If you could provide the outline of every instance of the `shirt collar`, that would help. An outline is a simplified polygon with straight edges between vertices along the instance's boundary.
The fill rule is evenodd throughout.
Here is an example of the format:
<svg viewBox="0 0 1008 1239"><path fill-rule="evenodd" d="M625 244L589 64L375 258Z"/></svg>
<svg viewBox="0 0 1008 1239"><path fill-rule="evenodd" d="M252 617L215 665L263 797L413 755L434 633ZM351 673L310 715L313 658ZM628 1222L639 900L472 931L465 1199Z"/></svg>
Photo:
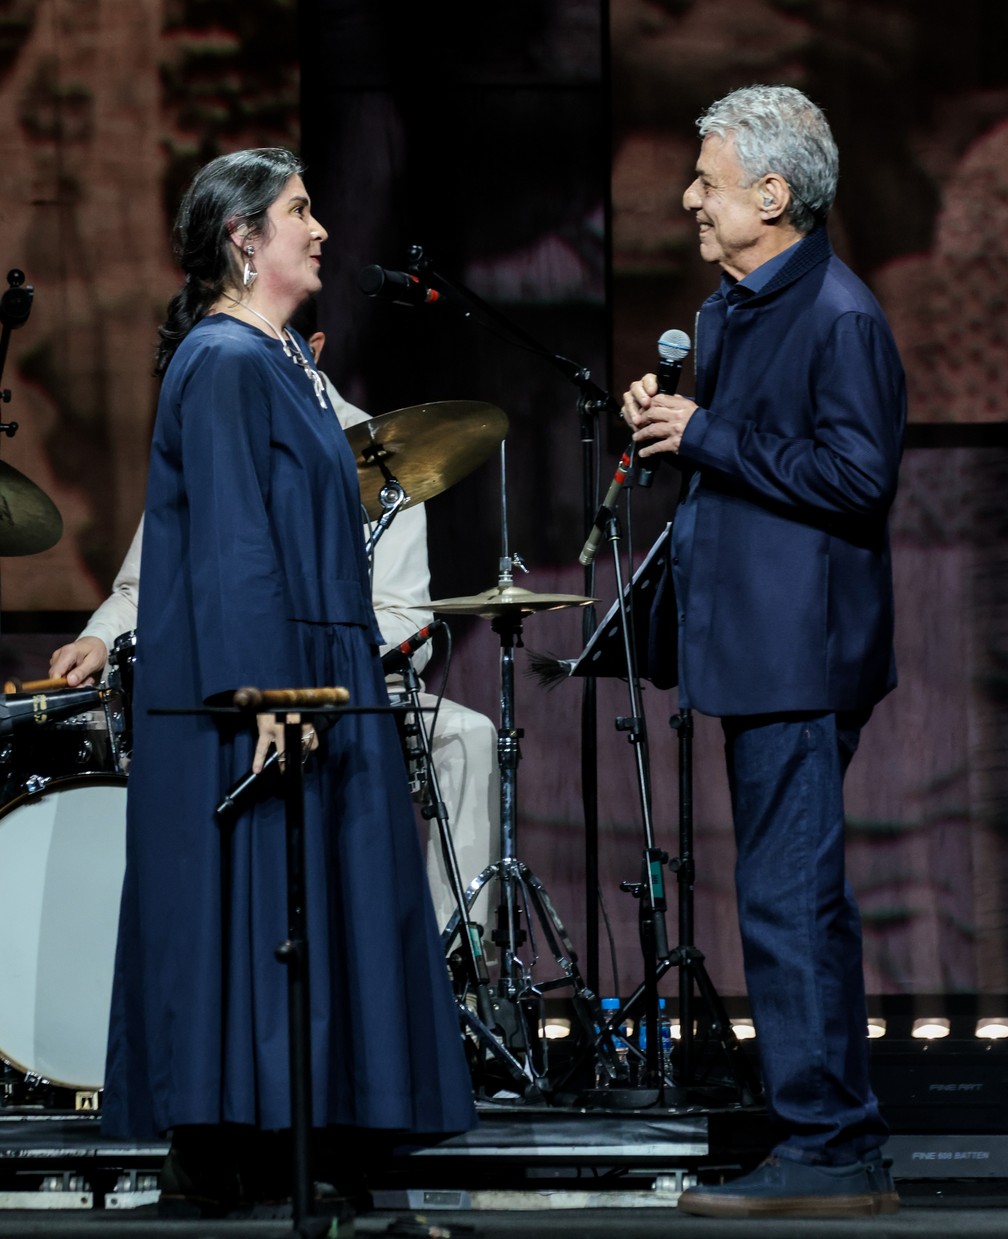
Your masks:
<svg viewBox="0 0 1008 1239"><path fill-rule="evenodd" d="M730 303L736 303L760 292L784 266L804 237L800 239L749 273L741 280L736 280L725 273L722 278L722 293Z"/></svg>

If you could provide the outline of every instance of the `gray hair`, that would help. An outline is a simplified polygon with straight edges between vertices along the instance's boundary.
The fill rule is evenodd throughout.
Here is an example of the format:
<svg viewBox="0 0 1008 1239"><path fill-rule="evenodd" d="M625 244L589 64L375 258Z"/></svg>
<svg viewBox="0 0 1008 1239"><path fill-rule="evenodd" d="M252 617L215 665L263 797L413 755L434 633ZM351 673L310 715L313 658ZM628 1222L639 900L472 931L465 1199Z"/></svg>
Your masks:
<svg viewBox="0 0 1008 1239"><path fill-rule="evenodd" d="M784 177L793 195L789 213L792 225L803 235L825 220L835 197L838 175L838 152L830 127L821 109L799 90L786 86L753 85L735 90L712 105L696 120L701 139L713 134L723 140L733 136L735 152L750 184L772 171Z"/></svg>

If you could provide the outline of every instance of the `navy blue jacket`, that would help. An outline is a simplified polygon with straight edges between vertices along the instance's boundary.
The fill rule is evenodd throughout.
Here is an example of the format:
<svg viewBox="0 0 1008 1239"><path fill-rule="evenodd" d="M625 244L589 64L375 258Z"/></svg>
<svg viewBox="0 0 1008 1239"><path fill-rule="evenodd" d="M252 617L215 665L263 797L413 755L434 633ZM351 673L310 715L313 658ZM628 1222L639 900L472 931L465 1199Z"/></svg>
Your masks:
<svg viewBox="0 0 1008 1239"><path fill-rule="evenodd" d="M895 494L906 414L905 377L889 327L872 293L832 252L825 230L819 228L800 242L791 257L762 290L747 297L724 283L699 311L696 334L696 410L685 431L678 459L700 472L680 511L693 536L677 550L685 567L677 613L655 609L659 641L678 620L680 678L689 706L715 716L858 709L871 706L894 686L893 595L887 516ZM726 295L740 298L726 319Z"/></svg>

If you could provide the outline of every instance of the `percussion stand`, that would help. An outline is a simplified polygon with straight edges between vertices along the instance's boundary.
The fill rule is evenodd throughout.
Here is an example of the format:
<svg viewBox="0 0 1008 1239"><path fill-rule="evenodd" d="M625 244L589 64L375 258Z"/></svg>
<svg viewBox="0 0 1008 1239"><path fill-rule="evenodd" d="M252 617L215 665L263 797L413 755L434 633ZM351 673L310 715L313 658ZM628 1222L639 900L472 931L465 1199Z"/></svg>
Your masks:
<svg viewBox="0 0 1008 1239"><path fill-rule="evenodd" d="M430 734L423 720L420 702L421 681L411 659L406 657L401 672L405 691L414 719L412 725L419 743L427 793L421 815L427 820L434 819L437 824L442 853L457 909L442 934L442 942L446 952L455 934L459 933L469 986L476 998L477 1010L473 1012L466 1002L466 993L455 994L456 1006L461 1020L470 1028L479 1043L501 1061L529 1099L529 1077L519 1060L493 1034L499 1027L490 992L489 975L483 950L481 927L471 919L445 805L431 747Z"/></svg>
<svg viewBox="0 0 1008 1239"><path fill-rule="evenodd" d="M619 414L620 406L613 396L592 379L590 370L573 360L551 350L508 319L469 288L438 273L421 245L411 245L408 272L448 294L446 304L459 306L464 317L471 320L475 311L504 331L503 340L545 359L577 388L581 457L584 525L590 526L595 506L597 440L599 415L606 412ZM586 969L589 987L597 990L599 971L598 955L599 915L597 765L597 694L594 679L588 676L584 684L581 712L581 784L585 831L585 883ZM589 606L583 618L582 635L586 644L595 629L595 613ZM594 592L594 565L585 564L584 591L589 598Z"/></svg>
<svg viewBox="0 0 1008 1239"><path fill-rule="evenodd" d="M432 756L429 733L423 722L419 699L420 681L411 659L406 658L402 670L404 688L411 705L417 737L420 743L430 797L423 811L424 818L437 820L441 845L452 890L458 909L441 937L447 950L457 928L465 928L460 934L469 981L477 1000L477 1011L473 1012L466 1003L464 994L454 996L461 1019L494 1056L501 1060L511 1075L528 1095L529 1077L518 1060L490 1031L498 1025L490 995L489 982L480 929L470 918L445 806ZM408 499L403 487L386 465L380 447L364 448L363 457L373 459L383 475L384 483L378 497L383 513L371 530L365 548L368 559L372 561L376 544Z"/></svg>
<svg viewBox="0 0 1008 1239"><path fill-rule="evenodd" d="M409 499L399 481L388 471L377 452L366 449L362 454L366 457L370 456L376 460L385 478L385 483L379 494L379 500L383 509L383 514L372 526L364 549L369 560L373 560L374 548L398 512Z"/></svg>
<svg viewBox="0 0 1008 1239"><path fill-rule="evenodd" d="M547 1074L533 1062L531 1040L519 1004L530 997L541 999L546 991L569 985L574 989L573 1012L589 1040L594 1041L600 1017L598 1000L580 977L575 950L550 898L539 879L516 857L517 777L522 731L515 724L514 649L521 646L522 614L521 606L504 606L492 616L492 627L500 639L500 726L498 730L498 759L500 779L500 859L484 869L466 890L467 907L471 907L484 885L496 878L500 896L492 940L501 950L498 1015L510 1036L523 1042L535 1077L541 1081ZM537 957L531 912L535 912L542 934L562 976L547 982L535 983L531 972ZM506 554L501 558L499 589L512 585L512 569L519 557ZM533 956L527 964L521 960L517 949L529 939ZM448 937L454 929L454 916L445 932ZM524 911L527 932L519 921Z"/></svg>

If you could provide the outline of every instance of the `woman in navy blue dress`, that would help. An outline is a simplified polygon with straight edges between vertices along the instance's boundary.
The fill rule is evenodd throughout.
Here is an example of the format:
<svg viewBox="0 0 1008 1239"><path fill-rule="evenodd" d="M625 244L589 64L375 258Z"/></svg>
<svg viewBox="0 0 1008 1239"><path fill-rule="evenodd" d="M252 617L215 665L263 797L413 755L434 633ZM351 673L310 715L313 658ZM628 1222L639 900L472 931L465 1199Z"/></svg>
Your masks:
<svg viewBox="0 0 1008 1239"><path fill-rule="evenodd" d="M357 705L387 703L368 579L355 462L302 340L284 326L296 306L320 288L319 255L327 234L312 215L297 160L285 150L265 149L222 156L199 172L178 214L175 243L186 278L162 328L157 370L164 376L149 467L134 692L135 736L127 806L127 853L103 1109L108 1134L139 1139L172 1131L174 1172L213 1151L226 1199L259 1135L290 1128L286 975L273 950L287 936L283 801L264 798L226 829L216 823L213 810L231 784L283 742L282 728L267 714L254 727L200 715L150 715L149 710L225 701L243 684L265 688L344 685ZM345 715L325 735L304 724L308 934L310 957L313 1125L432 1134L464 1130L474 1123L470 1082L431 906L398 739L389 715ZM202 1172L187 1167L182 1185Z"/></svg>

